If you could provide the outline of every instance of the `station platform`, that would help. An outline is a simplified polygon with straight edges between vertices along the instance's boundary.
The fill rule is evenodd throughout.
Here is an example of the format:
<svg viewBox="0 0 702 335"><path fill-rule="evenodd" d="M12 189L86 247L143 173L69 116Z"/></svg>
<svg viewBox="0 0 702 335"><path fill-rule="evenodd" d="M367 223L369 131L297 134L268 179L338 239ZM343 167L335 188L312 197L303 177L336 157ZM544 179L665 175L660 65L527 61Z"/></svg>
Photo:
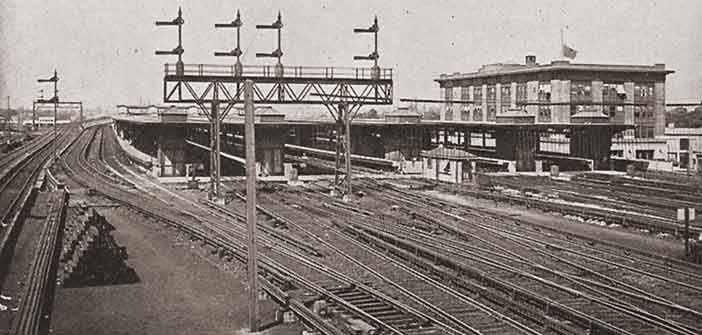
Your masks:
<svg viewBox="0 0 702 335"><path fill-rule="evenodd" d="M412 174L396 174L392 173L384 174L364 174L360 173L352 175L352 178L387 179L403 179L420 178L420 175ZM326 175L304 175L298 176L298 182L311 182L327 180L333 180L335 175L324 174ZM188 182L189 177L159 177L158 181L164 184L184 184ZM267 176L263 177L257 177L257 181L287 183L288 179L284 176ZM226 182L245 181L247 177L243 176L226 176L221 178L222 182ZM210 183L210 176L203 176L201 177L196 177L199 183Z"/></svg>

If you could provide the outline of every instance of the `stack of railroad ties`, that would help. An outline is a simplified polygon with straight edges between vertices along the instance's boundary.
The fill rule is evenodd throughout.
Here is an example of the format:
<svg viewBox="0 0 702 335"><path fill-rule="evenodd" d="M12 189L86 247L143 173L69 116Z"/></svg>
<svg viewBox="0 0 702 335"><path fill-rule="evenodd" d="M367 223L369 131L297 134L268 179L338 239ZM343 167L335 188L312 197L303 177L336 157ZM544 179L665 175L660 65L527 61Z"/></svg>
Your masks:
<svg viewBox="0 0 702 335"><path fill-rule="evenodd" d="M66 287L95 284L99 283L110 284L120 280L126 276L124 272L129 269L122 262L127 259L126 249L117 246L109 235L110 228L103 217L98 214L94 209L89 212L82 208L79 216L72 220L67 220L64 235L57 278L58 283Z"/></svg>

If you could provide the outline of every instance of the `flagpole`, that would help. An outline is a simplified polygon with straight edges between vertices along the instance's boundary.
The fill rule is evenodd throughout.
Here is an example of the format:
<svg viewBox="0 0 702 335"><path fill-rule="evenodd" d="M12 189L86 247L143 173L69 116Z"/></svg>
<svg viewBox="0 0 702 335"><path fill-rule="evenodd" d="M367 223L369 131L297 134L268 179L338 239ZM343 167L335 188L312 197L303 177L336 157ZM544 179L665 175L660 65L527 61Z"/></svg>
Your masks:
<svg viewBox="0 0 702 335"><path fill-rule="evenodd" d="M565 41L563 39L563 27L561 27L561 48L562 50L564 43L565 45Z"/></svg>
<svg viewBox="0 0 702 335"><path fill-rule="evenodd" d="M561 43L559 47L558 48L560 57L559 58L559 59L563 59L564 55L565 57L563 50L565 44L564 43L564 26L561 26L560 33L561 40L560 41Z"/></svg>

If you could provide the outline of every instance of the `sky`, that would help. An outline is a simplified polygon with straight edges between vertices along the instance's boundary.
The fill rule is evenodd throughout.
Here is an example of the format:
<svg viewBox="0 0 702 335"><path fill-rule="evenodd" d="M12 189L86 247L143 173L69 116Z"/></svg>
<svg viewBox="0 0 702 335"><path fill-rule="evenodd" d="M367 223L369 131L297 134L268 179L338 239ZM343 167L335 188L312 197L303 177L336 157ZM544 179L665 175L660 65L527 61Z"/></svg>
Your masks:
<svg viewBox="0 0 702 335"><path fill-rule="evenodd" d="M368 1L358 0L316 1L311 0L267 1L195 0L191 1L15 0L3 0L0 5L0 102L4 109L8 94L13 107L29 107L41 88L49 92L49 85L36 83L37 78L50 77L55 67L61 79L59 96L65 100L82 100L87 107L114 110L117 104L161 103L163 64L176 60L171 56L154 56L155 49L171 50L177 43L176 28L155 27L154 21L174 19L179 5L184 9L184 63L231 64L234 59L214 57L212 52L234 49L234 31L214 30L213 23L233 21L237 9L241 10L244 25L242 29L243 63L247 65L273 64L276 60L254 58L255 52L272 52L275 48L275 34L271 31L256 31L254 24L272 24L279 10L283 16L283 64L314 66L370 66L368 62L352 60L354 55L367 55L373 49L370 35L352 34L353 27L369 27L375 14L380 20L379 50L381 67L393 67L395 97L439 98L438 84L432 81L442 73L473 72L483 64L502 62L523 62L526 54L536 55L539 63L547 63L560 57L560 31L564 26L567 44L579 51L576 63L647 64L662 63L676 72L668 77L666 88L667 101L702 101L702 1L696 0L517 1L425 0Z"/></svg>

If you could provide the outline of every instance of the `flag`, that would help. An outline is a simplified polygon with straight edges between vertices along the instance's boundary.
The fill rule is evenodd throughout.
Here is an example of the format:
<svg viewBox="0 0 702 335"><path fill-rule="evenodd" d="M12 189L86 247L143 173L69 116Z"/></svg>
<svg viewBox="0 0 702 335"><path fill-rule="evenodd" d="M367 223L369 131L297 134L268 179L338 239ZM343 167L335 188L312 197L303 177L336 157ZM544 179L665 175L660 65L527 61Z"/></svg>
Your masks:
<svg viewBox="0 0 702 335"><path fill-rule="evenodd" d="M563 56L568 58L573 59L575 58L577 54L577 50L574 49L570 47L565 44L562 44L562 52Z"/></svg>

